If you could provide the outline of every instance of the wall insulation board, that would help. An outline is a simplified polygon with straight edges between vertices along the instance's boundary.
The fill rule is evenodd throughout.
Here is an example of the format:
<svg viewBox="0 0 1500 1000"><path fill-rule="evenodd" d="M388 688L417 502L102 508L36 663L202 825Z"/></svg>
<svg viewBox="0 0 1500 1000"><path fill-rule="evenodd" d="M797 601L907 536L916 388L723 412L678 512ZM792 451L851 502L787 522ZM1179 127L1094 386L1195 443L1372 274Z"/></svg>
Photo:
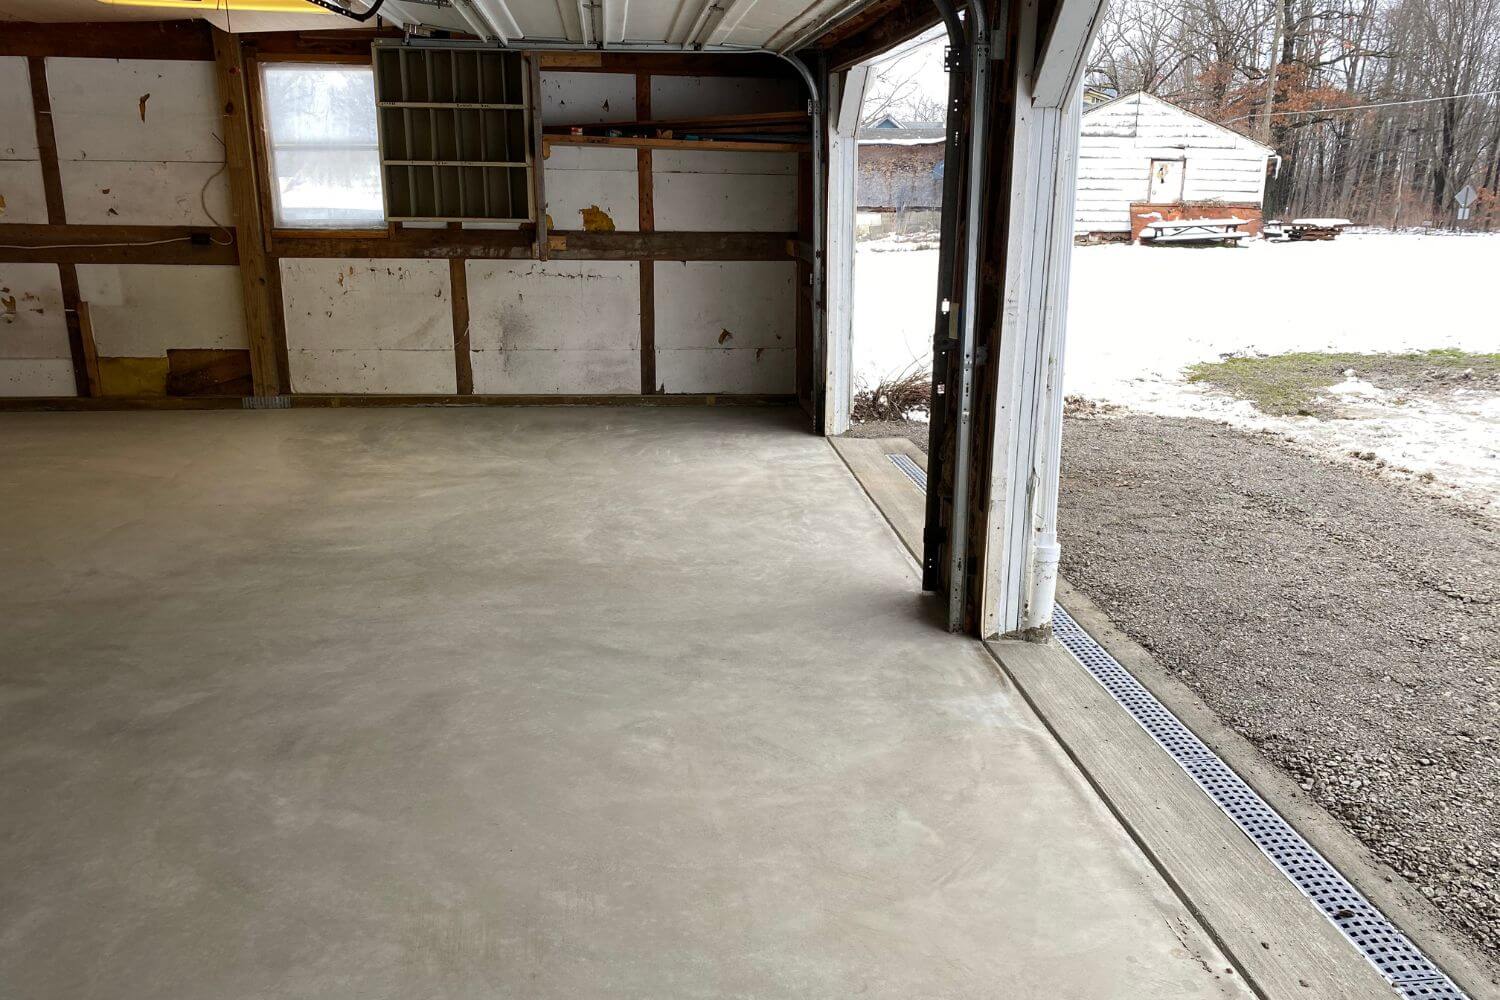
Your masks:
<svg viewBox="0 0 1500 1000"><path fill-rule="evenodd" d="M658 119L688 118L694 116L759 113L806 108L809 96L805 86L799 80L732 77L654 76L651 80L651 97L652 117Z"/></svg>
<svg viewBox="0 0 1500 1000"><path fill-rule="evenodd" d="M550 125L585 124L634 120L635 116L635 78L633 74L582 72L545 72L541 78L543 123Z"/></svg>
<svg viewBox="0 0 1500 1000"><path fill-rule="evenodd" d="M164 357L169 349L249 349L245 327L242 289L237 267L192 265L77 265L81 300L88 303L96 348L99 355L123 357Z"/></svg>
<svg viewBox="0 0 1500 1000"><path fill-rule="evenodd" d="M444 260L281 259L280 266L292 392L311 393L448 394L456 392L456 381L448 262Z"/></svg>
<svg viewBox="0 0 1500 1000"><path fill-rule="evenodd" d="M658 231L760 231L789 232L797 229L797 154L789 153L731 152L672 149L654 151L652 158L655 220Z"/></svg>
<svg viewBox="0 0 1500 1000"><path fill-rule="evenodd" d="M24 57L0 57L0 94L6 95L0 102L0 223L23 223L44 224L48 221L42 175L38 152L27 62Z"/></svg>
<svg viewBox="0 0 1500 1000"><path fill-rule="evenodd" d="M465 264L469 298L471 356L475 392L503 394L640 394L640 326L639 265L632 261L569 261L527 262L470 260Z"/></svg>
<svg viewBox="0 0 1500 1000"><path fill-rule="evenodd" d="M796 262L762 261L756 262L657 262L655 266L655 329L657 383L667 393L725 392L754 393L794 393L796 332L795 299Z"/></svg>
<svg viewBox="0 0 1500 1000"><path fill-rule="evenodd" d="M75 396L76 390L58 269L55 264L33 263L0 263L0 396Z"/></svg>
<svg viewBox="0 0 1500 1000"><path fill-rule="evenodd" d="M46 66L68 223L79 224L204 225L231 219L223 145L214 137L221 129L213 63L196 61L48 58ZM203 192L209 212L199 202Z"/></svg>
<svg viewBox="0 0 1500 1000"><path fill-rule="evenodd" d="M610 229L618 231L637 231L639 219L636 150L625 148L553 145L545 161L545 192L551 229L566 230Z"/></svg>

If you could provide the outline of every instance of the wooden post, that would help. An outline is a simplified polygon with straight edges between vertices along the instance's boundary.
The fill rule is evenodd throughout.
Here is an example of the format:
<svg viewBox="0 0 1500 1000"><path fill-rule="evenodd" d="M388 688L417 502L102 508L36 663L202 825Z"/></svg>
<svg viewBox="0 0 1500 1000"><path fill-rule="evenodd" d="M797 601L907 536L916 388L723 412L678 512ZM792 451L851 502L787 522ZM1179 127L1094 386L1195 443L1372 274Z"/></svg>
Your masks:
<svg viewBox="0 0 1500 1000"><path fill-rule="evenodd" d="M49 225L59 226L67 224L62 188L59 157L54 130L44 57L28 56L28 65L35 129ZM77 395L83 398L92 395L85 356L78 309L80 296L76 263L58 263L59 281Z"/></svg>
<svg viewBox="0 0 1500 1000"><path fill-rule="evenodd" d="M646 395L659 394L656 371L654 280L654 260L639 260L640 334L640 356L641 392ZM636 153L638 185L638 230L643 233L654 231L654 197L653 154L650 148L639 148ZM651 116L651 73L638 71L635 80L635 116L637 120L649 120Z"/></svg>
<svg viewBox="0 0 1500 1000"><path fill-rule="evenodd" d="M528 151L528 159L532 166L533 213L535 217L535 258L541 260L549 260L551 247L545 190L545 149L543 135L540 54L534 52L527 55L528 102L530 110L532 133Z"/></svg>
<svg viewBox="0 0 1500 1000"><path fill-rule="evenodd" d="M216 73L233 215L236 224L240 255L239 269L244 300L245 322L250 348L253 389L256 396L278 396L282 390L274 332L279 304L269 272L276 263L267 255L268 237L261 225L260 200L253 161L249 90L255 83L247 79L245 62L238 40L231 34L215 29L213 33Z"/></svg>
<svg viewBox="0 0 1500 1000"><path fill-rule="evenodd" d="M474 389L471 347L470 322L466 268L467 257L456 256L449 258L451 311L453 331L456 391L461 395L473 395ZM462 231L462 223L449 223L448 229L452 231Z"/></svg>
<svg viewBox="0 0 1500 1000"><path fill-rule="evenodd" d="M89 396L94 397L101 395L101 387L97 347L94 339L89 304L85 301L79 301L77 306L82 348L84 358Z"/></svg>

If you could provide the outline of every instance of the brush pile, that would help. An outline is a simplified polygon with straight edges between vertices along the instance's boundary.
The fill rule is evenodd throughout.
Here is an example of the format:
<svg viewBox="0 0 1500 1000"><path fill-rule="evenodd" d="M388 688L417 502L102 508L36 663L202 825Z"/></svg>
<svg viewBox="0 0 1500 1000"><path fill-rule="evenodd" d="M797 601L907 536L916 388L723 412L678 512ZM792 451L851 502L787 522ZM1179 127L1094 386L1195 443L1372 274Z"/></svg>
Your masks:
<svg viewBox="0 0 1500 1000"><path fill-rule="evenodd" d="M926 367L911 367L898 374L883 378L873 387L866 387L862 382L856 387L851 416L856 423L878 421L902 421L911 419L913 415L930 413L931 403L931 373Z"/></svg>

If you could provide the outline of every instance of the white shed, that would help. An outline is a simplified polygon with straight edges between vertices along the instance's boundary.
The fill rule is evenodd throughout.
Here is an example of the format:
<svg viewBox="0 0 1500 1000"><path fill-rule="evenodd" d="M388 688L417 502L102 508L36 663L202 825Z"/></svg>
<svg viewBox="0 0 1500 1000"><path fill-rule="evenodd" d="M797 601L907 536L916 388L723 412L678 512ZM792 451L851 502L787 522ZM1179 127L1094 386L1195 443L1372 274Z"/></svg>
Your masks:
<svg viewBox="0 0 1500 1000"><path fill-rule="evenodd" d="M1079 150L1074 232L1078 234L1126 233L1132 231L1131 203L1185 207L1201 205L1212 214L1228 209L1251 215L1258 224L1265 190L1268 159L1276 155L1274 149L1142 91L1087 109L1083 114Z"/></svg>

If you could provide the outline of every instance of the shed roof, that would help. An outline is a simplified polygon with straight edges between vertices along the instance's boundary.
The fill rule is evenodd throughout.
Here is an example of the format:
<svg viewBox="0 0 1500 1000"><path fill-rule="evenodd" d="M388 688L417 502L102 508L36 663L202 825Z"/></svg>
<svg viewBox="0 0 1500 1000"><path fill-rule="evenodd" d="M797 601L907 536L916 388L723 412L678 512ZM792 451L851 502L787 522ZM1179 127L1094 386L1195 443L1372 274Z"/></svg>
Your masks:
<svg viewBox="0 0 1500 1000"><path fill-rule="evenodd" d="M1183 139L1192 140L1195 131L1201 135L1206 127L1214 133L1233 138L1236 145L1261 151L1267 156L1277 155L1275 149L1234 130L1149 93L1139 91L1131 94L1124 95L1086 109L1082 114L1083 135L1112 135L1117 133L1100 131L1090 132L1090 125L1100 126L1122 110L1132 105L1148 105L1171 116L1179 116L1183 123Z"/></svg>

